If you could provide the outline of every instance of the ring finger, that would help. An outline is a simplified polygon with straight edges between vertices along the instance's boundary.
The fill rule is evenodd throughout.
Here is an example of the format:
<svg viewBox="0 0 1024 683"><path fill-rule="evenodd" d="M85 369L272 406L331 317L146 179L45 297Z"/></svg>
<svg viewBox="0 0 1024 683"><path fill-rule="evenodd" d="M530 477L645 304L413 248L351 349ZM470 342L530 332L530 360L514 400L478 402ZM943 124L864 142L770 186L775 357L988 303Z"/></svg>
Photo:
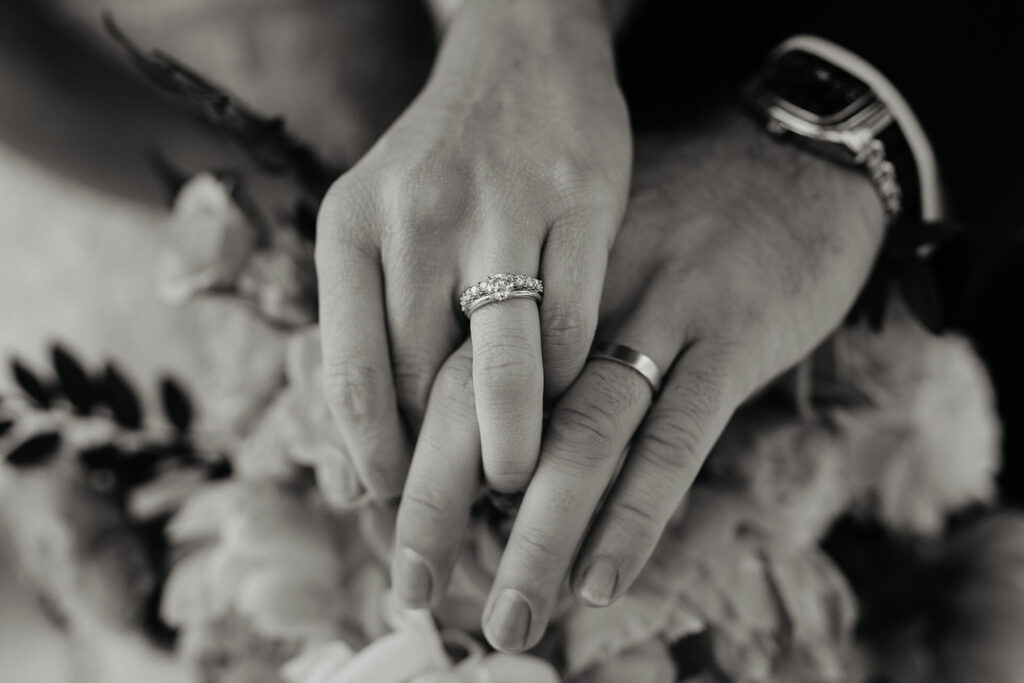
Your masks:
<svg viewBox="0 0 1024 683"><path fill-rule="evenodd" d="M652 393L646 378L630 366L592 359L554 410L535 474L526 492L506 548L485 610L484 631L490 643L500 650L519 651L533 646L543 634L579 545L602 498L620 466L622 454L651 403ZM668 367L680 346L679 340L653 322L658 311L641 311L614 338L629 339L632 347L644 350L659 368Z"/></svg>
<svg viewBox="0 0 1024 683"><path fill-rule="evenodd" d="M661 396L632 445L621 472L594 522L575 568L573 583L577 593L585 602L595 606L607 606L629 587L645 565L671 516L694 481L708 453L743 395L738 378L742 360L726 345L701 340L690 346L677 362Z"/></svg>
<svg viewBox="0 0 1024 683"><path fill-rule="evenodd" d="M470 323L473 351L473 380L484 474L491 486L501 492L509 493L521 491L532 474L539 450L542 425L544 387L539 317L537 302L528 298L509 298L487 304L470 313ZM539 250L510 245L510 248L480 257L469 271L474 283L496 273L531 274L538 272Z"/></svg>

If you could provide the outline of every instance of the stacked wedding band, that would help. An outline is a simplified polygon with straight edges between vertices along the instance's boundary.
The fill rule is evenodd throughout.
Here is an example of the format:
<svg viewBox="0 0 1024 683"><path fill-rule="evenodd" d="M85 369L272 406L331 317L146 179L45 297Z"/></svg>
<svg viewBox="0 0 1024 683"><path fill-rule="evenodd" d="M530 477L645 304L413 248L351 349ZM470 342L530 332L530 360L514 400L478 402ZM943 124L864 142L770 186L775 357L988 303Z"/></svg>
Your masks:
<svg viewBox="0 0 1024 683"><path fill-rule="evenodd" d="M542 299L543 289L542 281L534 277L518 274L496 274L489 277L468 287L462 292L459 301L462 312L469 318L477 309L492 303L504 301L515 298L530 298L539 303Z"/></svg>

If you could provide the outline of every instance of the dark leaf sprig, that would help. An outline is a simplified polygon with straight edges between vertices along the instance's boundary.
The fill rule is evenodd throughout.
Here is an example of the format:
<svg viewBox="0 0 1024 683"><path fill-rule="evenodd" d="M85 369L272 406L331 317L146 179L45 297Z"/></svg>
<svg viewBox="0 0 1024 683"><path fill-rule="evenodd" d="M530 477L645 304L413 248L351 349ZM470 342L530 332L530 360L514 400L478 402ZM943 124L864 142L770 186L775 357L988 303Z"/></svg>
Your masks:
<svg viewBox="0 0 1024 683"><path fill-rule="evenodd" d="M323 160L311 146L299 140L287 131L281 117L264 117L219 87L164 52L157 50L147 53L131 41L108 14L104 14L103 21L106 31L127 54L134 67L151 83L198 115L205 123L234 142L250 155L260 168L275 174L291 175L317 202L342 171Z"/></svg>
<svg viewBox="0 0 1024 683"><path fill-rule="evenodd" d="M44 465L51 461L59 452L62 442L62 438L60 432L45 432L28 438L9 452L6 457L7 464L19 468L35 467Z"/></svg>
<svg viewBox="0 0 1024 683"><path fill-rule="evenodd" d="M169 377L162 380L160 393L163 408L168 421L172 424L179 434L185 434L189 431L193 418L193 411L191 402L188 395L178 382Z"/></svg>
<svg viewBox="0 0 1024 683"><path fill-rule="evenodd" d="M12 374L17 384L28 399L39 408L45 410L55 407L59 399L65 399L76 413L83 416L94 415L101 409L107 409L119 425L130 430L137 430L142 428L141 400L136 391L116 366L108 361L102 374L93 377L83 363L66 347L56 343L50 351L55 378L51 381L45 381L18 358L11 359L10 365Z"/></svg>
<svg viewBox="0 0 1024 683"><path fill-rule="evenodd" d="M113 362L107 362L95 373L64 345L56 345L51 350L52 372L37 374L18 358L11 361L11 369L23 395L0 401L0 468L33 476L55 476L62 481L70 476L72 485L91 493L95 503L115 513L104 519L122 525L116 528L141 544L144 560L156 578L155 589L145 596L144 630L155 644L172 647L175 632L159 618L160 594L171 562L165 525L190 486L198 487L207 481L232 476L232 464L225 454L224 444L194 431L195 410L186 388L173 378L162 379L159 388L162 410L172 429L146 420L144 404L133 384ZM73 524L73 534L83 530ZM103 419L111 423L104 430Z"/></svg>
<svg viewBox="0 0 1024 683"><path fill-rule="evenodd" d="M78 451L80 464L101 493L115 493L120 501L135 487L144 485L171 468L198 468L210 478L219 478L230 472L230 464L222 454L197 443L192 431L195 420L195 410L188 391L176 380L167 376L160 381L159 390L162 410L174 433L147 428L142 401L133 385L113 362L106 362L102 371L94 375L66 346L55 345L52 349L54 379L43 379L15 357L11 362L12 372L27 400L20 405L29 412L52 415L52 429L23 438L6 455L7 464L20 468L47 465L58 453L62 443L61 430L79 418L108 418L119 428L110 442ZM19 416L6 407L0 418L0 437L14 432Z"/></svg>
<svg viewBox="0 0 1024 683"><path fill-rule="evenodd" d="M41 407L48 408L51 404L54 397L52 392L27 366L17 359L13 359L11 363L12 376L17 384L28 397Z"/></svg>
<svg viewBox="0 0 1024 683"><path fill-rule="evenodd" d="M96 385L90 378L80 362L68 351L59 345L55 345L52 349L52 362L63 394L80 414L87 415L91 413L101 398Z"/></svg>
<svg viewBox="0 0 1024 683"><path fill-rule="evenodd" d="M135 390L119 369L112 363L108 362L101 380L102 392L105 404L110 408L114 420L125 429L134 430L140 429L142 425L142 408L140 400Z"/></svg>

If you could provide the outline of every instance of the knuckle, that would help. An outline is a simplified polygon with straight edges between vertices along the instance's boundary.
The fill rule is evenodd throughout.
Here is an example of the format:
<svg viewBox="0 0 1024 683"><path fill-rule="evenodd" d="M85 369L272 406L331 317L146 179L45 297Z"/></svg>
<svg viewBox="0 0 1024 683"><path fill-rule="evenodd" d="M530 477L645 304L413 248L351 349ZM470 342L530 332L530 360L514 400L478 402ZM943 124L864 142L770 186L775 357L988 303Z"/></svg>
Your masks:
<svg viewBox="0 0 1024 683"><path fill-rule="evenodd" d="M462 435L476 430L476 420L475 397L472 384L473 380L471 359L467 358L454 362L450 361L440 369L430 391L430 399L427 410L433 411L442 422L447 425L445 434L440 436L438 440L451 437L453 433ZM437 447L443 449L449 446L438 443Z"/></svg>
<svg viewBox="0 0 1024 683"><path fill-rule="evenodd" d="M487 480L495 489L505 493L515 492L523 488L533 474L535 462L519 457L500 457L496 458L490 458L484 463L484 467Z"/></svg>
<svg viewBox="0 0 1024 683"><path fill-rule="evenodd" d="M647 547L657 540L662 528L658 507L654 501L646 498L631 496L618 501L609 511L609 521L623 533L630 541L633 546Z"/></svg>
<svg viewBox="0 0 1024 683"><path fill-rule="evenodd" d="M388 403L389 381L381 369L349 362L328 362L325 358L324 369L324 391L327 402L335 416L345 427L362 426L371 424L381 417Z"/></svg>
<svg viewBox="0 0 1024 683"><path fill-rule="evenodd" d="M638 406L647 406L651 398L648 384L634 370L615 363L605 362L592 363L589 369L595 380L589 384L588 398L586 402L587 409L601 410L614 418L637 411Z"/></svg>
<svg viewBox="0 0 1024 683"><path fill-rule="evenodd" d="M396 392L400 400L410 408L420 409L426 404L428 395L434 378L434 369L430 363L424 359L406 356L394 359L392 371Z"/></svg>
<svg viewBox="0 0 1024 683"><path fill-rule="evenodd" d="M567 207L584 207L605 206L614 197L618 195L616 185L608 174L606 166L590 154L584 153L566 154L545 168L547 184L554 188Z"/></svg>
<svg viewBox="0 0 1024 683"><path fill-rule="evenodd" d="M436 160L428 158L424 160L412 160L389 168L387 173L382 175L377 185L383 212L388 218L388 222L407 231L415 229L418 234L426 230L430 233L449 229L467 209L468 195L472 183L468 173L457 165L439 166Z"/></svg>
<svg viewBox="0 0 1024 683"><path fill-rule="evenodd" d="M707 278L707 268L689 267L683 272L669 267L665 268L659 279L664 287L670 291L679 291L689 293L677 299L675 317L688 321L691 330L702 330L705 334L712 332L721 339L747 340L759 345L765 337L764 331L778 325L779 316L766 295L772 288L764 278L752 278L750 273L755 272L760 264L752 264L745 268L718 267L714 278Z"/></svg>
<svg viewBox="0 0 1024 683"><path fill-rule="evenodd" d="M332 235L343 222L343 218L350 207L348 199L348 183L342 179L338 179L329 188L322 199L317 214L317 236Z"/></svg>
<svg viewBox="0 0 1024 683"><path fill-rule="evenodd" d="M532 524L523 526L509 538L509 551L515 555L525 559L528 566L532 566L541 571L552 568L562 561L562 555L560 551L561 544L551 530Z"/></svg>
<svg viewBox="0 0 1024 683"><path fill-rule="evenodd" d="M445 396L460 397L468 404L473 403L473 359L469 354L457 353L442 366L435 383Z"/></svg>
<svg viewBox="0 0 1024 683"><path fill-rule="evenodd" d="M367 183L361 182L357 174L347 174L333 183L322 200L317 216L317 243L329 246L348 243L361 236L366 227L374 223L374 219L379 212L375 194L366 187Z"/></svg>
<svg viewBox="0 0 1024 683"><path fill-rule="evenodd" d="M637 410L650 398L639 393L649 391L646 385L639 381L628 383L620 381L621 377L616 374L617 368L605 367L594 364L591 370L593 379L584 386L578 384L580 392L574 399L564 401L556 410L549 427L549 438L553 447L563 454L563 459L585 466L593 465L608 458L616 457L632 435L633 427L632 420L640 421L641 415Z"/></svg>
<svg viewBox="0 0 1024 683"><path fill-rule="evenodd" d="M769 343L752 344L751 339L762 340L768 338L762 335L752 334L748 328L743 334L729 335L718 335L714 342L717 351L713 362L706 367L704 373L705 390L703 394L705 415L710 415L723 406L736 405L742 402L759 383L761 370L765 367L780 367L762 362L762 356L771 355L776 346Z"/></svg>
<svg viewBox="0 0 1024 683"><path fill-rule="evenodd" d="M435 484L427 487L408 489L403 493L401 502L402 506L408 506L410 519L415 519L421 526L424 522L429 524L433 521L444 519L448 511L448 506L443 494L443 487Z"/></svg>
<svg viewBox="0 0 1024 683"><path fill-rule="evenodd" d="M550 437L555 444L565 447L571 444L591 446L606 443L612 440L615 430L614 418L606 412L606 408L593 404L584 407L566 406L560 409L550 425ZM595 449L589 447L582 449L566 449L569 450L593 453Z"/></svg>
<svg viewBox="0 0 1024 683"><path fill-rule="evenodd" d="M658 414L650 423L636 449L637 455L650 461L656 466L671 472L685 472L691 475L699 469L710 448L709 440L721 429L732 410L738 404L743 382L737 375L735 356L736 351L723 342L714 344L714 353L701 353L699 367L689 367L684 380L670 384L660 398Z"/></svg>
<svg viewBox="0 0 1024 683"><path fill-rule="evenodd" d="M659 467L674 472L684 469L688 470L698 467L703 459L707 432L707 423L714 411L713 400L707 397L697 386L680 389L683 393L680 400L668 401L669 405L645 434L643 442L638 450L640 455ZM666 396L663 400L671 398Z"/></svg>
<svg viewBox="0 0 1024 683"><path fill-rule="evenodd" d="M531 350L527 340L513 335L500 335L499 339L493 339L477 344L474 349L473 374L479 382L478 387L486 387L489 399L500 402L505 401L522 401L525 396L529 396L542 389L543 374L538 359Z"/></svg>
<svg viewBox="0 0 1024 683"><path fill-rule="evenodd" d="M592 326L578 306L569 305L555 308L553 310L542 307L542 320L541 335L545 361L553 365L553 370L560 374L575 370L590 348Z"/></svg>
<svg viewBox="0 0 1024 683"><path fill-rule="evenodd" d="M658 468L672 473L692 468L699 462L701 441L699 432L691 425L670 418L667 419L646 435L644 441L636 454Z"/></svg>
<svg viewBox="0 0 1024 683"><path fill-rule="evenodd" d="M762 330L770 327L777 317L760 293L752 292L749 283L731 283L718 293L719 311L716 322L716 328L721 330L721 335L736 339L752 338L763 339Z"/></svg>

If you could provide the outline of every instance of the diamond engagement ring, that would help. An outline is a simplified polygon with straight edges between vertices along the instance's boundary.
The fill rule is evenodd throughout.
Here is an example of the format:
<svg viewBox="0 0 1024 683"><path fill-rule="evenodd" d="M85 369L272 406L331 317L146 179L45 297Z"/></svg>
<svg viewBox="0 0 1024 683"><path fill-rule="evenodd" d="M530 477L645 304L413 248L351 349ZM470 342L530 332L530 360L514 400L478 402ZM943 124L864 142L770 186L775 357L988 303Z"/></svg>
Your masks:
<svg viewBox="0 0 1024 683"><path fill-rule="evenodd" d="M477 309L489 304L504 301L513 298L531 298L539 303L542 299L543 289L542 281L534 277L518 274L495 274L466 288L460 296L459 301L462 312L469 318Z"/></svg>
<svg viewBox="0 0 1024 683"><path fill-rule="evenodd" d="M633 369L643 377L656 395L660 388L662 376L660 370L654 360L648 356L625 345L606 343L602 343L595 346L587 360L605 360L615 362Z"/></svg>

